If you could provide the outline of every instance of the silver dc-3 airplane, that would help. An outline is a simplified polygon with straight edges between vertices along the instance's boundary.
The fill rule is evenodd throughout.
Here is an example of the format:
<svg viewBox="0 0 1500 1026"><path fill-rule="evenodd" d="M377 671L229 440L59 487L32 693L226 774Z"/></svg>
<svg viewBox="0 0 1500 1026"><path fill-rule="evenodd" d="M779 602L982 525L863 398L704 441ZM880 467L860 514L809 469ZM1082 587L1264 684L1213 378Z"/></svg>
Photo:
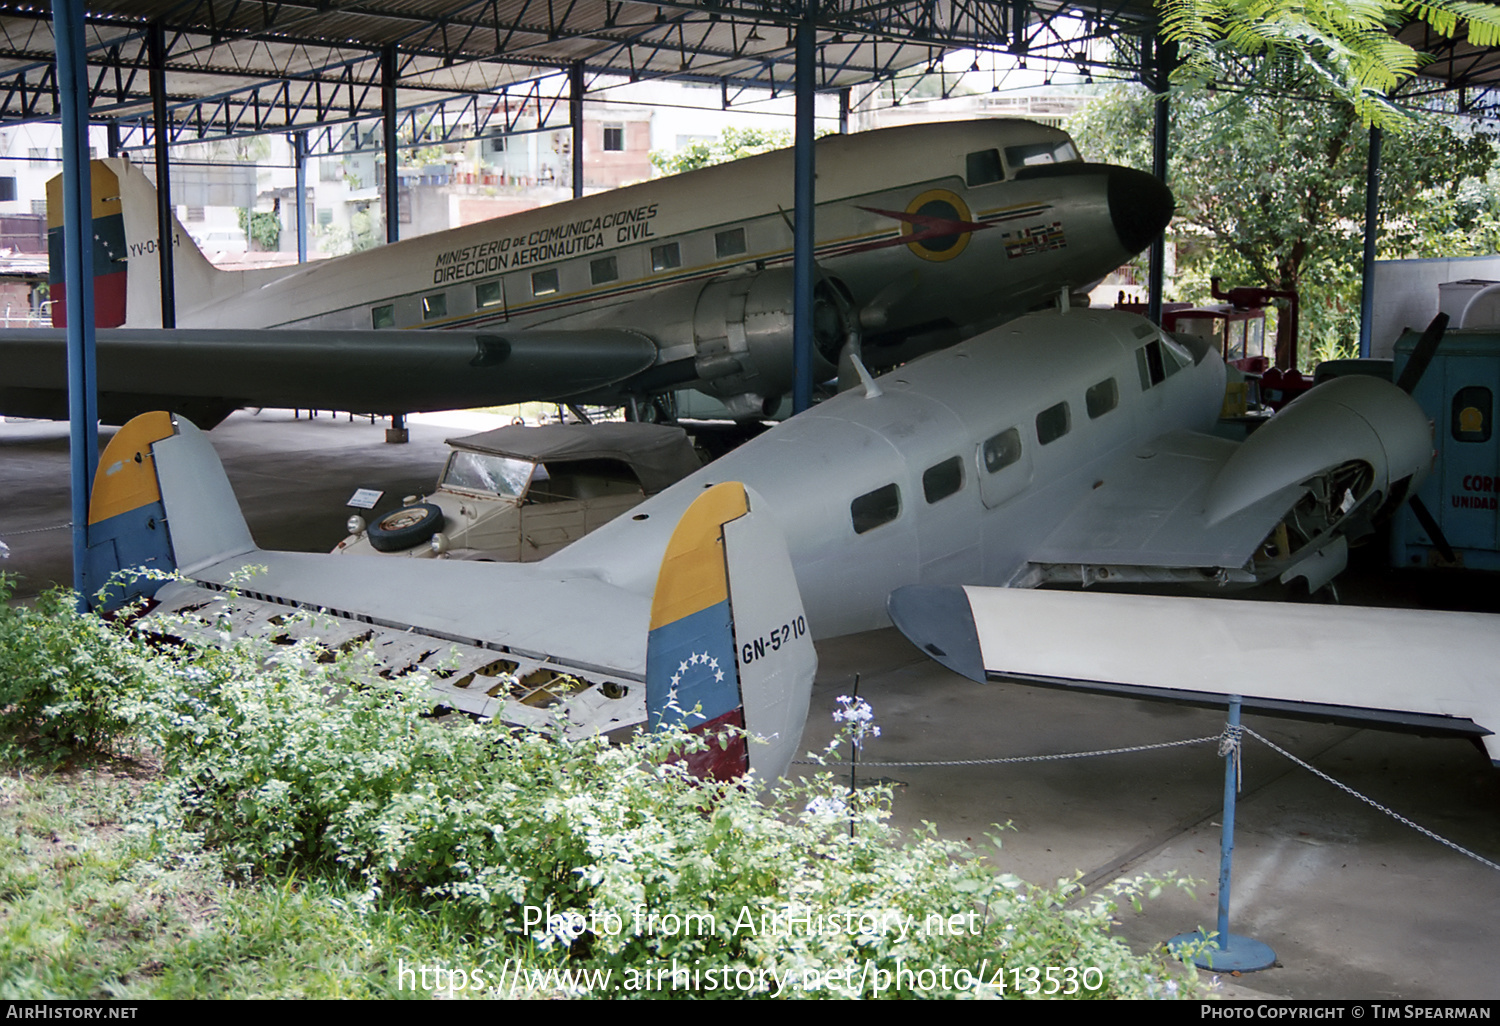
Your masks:
<svg viewBox="0 0 1500 1026"><path fill-rule="evenodd" d="M121 159L92 163L99 412L113 424L148 409L173 409L209 427L240 406L340 409L386 414L543 400L621 405L675 389L698 389L725 402L735 417L762 417L792 387L792 150L782 150L294 268L220 272L208 263L179 225L173 234L177 329L162 331L155 190L141 171ZM820 139L817 144L815 369L821 381L834 376L841 352L853 352L877 370L962 339L1098 279L1143 249L1171 219L1172 194L1152 176L1130 169L1083 162L1067 133L1032 122L1002 119L898 127ZM0 412L23 416L66 417L62 331L0 332ZM53 311L63 311L60 253L53 251ZM61 215L48 215L52 237L61 239Z"/></svg>
<svg viewBox="0 0 1500 1026"><path fill-rule="evenodd" d="M1309 392L1241 444L1211 435L1224 394L1226 367L1205 342L1172 337L1138 316L1111 311L1065 310L1031 314L873 379L860 367L861 383L791 418L548 558L525 565L261 551L254 545L207 438L185 420L158 412L121 430L101 460L90 516L90 587L122 567L145 566L186 576L154 593L161 609L205 611L250 563L266 570L240 586L240 629L282 630L288 605L325 611L339 626L322 629L330 644L367 639L399 672L462 647L462 674L435 685L434 701L479 715L585 733L634 725L687 682L738 671L746 723L776 723L777 744L795 746L815 663L807 641L886 626L888 597L905 586L1014 588L1016 604L1050 597L1027 589L1046 582L1196 582L1211 587L1303 578L1316 587L1342 568L1348 543L1409 495L1431 464L1430 420L1402 388L1368 377L1338 379ZM729 647L694 640L652 660L654 629L692 617L651 612L680 568L672 542L698 498L743 483L765 547L764 573L753 558L730 574L729 588L757 596L720 610L718 586L671 608L715 610L711 632ZM1495 695L1474 693L1437 713L1409 706L1456 732L1483 736L1500 718ZM1072 647L1103 667L1122 656L1115 643L1082 637ZM1319 691L1322 706L1368 706L1357 680L1347 680L1335 697ZM1131 644L1176 645L1175 634L1135 635ZM791 748L780 746L761 772L780 772ZM721 514L699 533L711 550ZM1284 683L1300 672L1296 661L1275 670ZM1197 631L1195 616L1182 614L1177 633Z"/></svg>

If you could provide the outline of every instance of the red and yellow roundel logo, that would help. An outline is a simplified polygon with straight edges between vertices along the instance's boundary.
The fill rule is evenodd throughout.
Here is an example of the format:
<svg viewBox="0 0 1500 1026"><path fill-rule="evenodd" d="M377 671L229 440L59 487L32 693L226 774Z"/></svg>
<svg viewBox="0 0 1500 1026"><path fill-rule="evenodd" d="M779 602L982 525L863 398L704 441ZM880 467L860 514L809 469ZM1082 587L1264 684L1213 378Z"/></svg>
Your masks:
<svg viewBox="0 0 1500 1026"><path fill-rule="evenodd" d="M918 195L907 205L902 234L910 250L917 256L930 261L948 261L959 255L968 245L973 231L984 226L972 223L970 212L962 199L953 192L942 189L933 189Z"/></svg>

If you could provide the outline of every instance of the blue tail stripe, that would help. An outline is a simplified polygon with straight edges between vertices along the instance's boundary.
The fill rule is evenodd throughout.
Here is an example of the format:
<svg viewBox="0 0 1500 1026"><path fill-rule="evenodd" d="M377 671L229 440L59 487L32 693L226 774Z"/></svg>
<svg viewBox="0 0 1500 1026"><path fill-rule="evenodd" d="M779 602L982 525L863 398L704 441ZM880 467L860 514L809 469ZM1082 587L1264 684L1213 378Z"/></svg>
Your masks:
<svg viewBox="0 0 1500 1026"><path fill-rule="evenodd" d="M741 701L728 600L715 604L651 631L648 642L646 700L649 723L654 730L664 725L678 725L693 729L708 720L716 719L741 706Z"/></svg>

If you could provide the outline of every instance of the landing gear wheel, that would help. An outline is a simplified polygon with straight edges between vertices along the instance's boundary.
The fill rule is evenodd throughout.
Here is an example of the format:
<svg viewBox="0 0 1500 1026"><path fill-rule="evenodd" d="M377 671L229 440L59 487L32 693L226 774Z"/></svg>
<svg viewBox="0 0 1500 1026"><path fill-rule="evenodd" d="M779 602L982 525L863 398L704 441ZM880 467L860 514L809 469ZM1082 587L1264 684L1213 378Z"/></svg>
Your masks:
<svg viewBox="0 0 1500 1026"><path fill-rule="evenodd" d="M419 503L401 508L378 519L368 527L368 536L372 546L379 552L392 552L418 545L426 541L439 530L444 521L444 514L440 508L430 503Z"/></svg>

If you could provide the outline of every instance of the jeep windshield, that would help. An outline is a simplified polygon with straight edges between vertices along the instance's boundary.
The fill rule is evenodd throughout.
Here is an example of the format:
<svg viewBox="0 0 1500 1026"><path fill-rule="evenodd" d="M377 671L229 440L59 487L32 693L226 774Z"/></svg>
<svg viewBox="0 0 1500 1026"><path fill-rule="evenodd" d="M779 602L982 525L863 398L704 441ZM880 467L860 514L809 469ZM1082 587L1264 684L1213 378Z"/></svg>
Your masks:
<svg viewBox="0 0 1500 1026"><path fill-rule="evenodd" d="M512 458L461 450L452 453L439 486L492 493L507 498L519 498L525 491L536 467L534 462Z"/></svg>

